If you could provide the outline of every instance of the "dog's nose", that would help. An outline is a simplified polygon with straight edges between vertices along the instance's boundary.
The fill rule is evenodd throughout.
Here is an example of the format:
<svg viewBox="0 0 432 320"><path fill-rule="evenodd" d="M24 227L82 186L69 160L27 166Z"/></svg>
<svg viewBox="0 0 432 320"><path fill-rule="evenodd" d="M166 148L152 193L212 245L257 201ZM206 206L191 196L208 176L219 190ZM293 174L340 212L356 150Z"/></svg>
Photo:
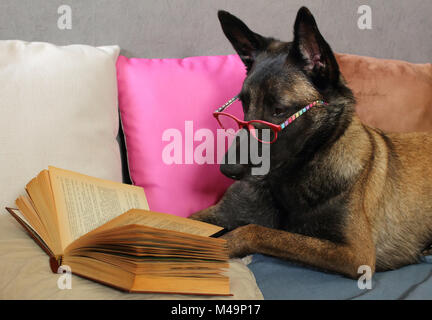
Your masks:
<svg viewBox="0 0 432 320"><path fill-rule="evenodd" d="M223 174L229 178L236 180L240 180L244 177L245 171L245 169L243 165L235 164L221 164L220 169Z"/></svg>

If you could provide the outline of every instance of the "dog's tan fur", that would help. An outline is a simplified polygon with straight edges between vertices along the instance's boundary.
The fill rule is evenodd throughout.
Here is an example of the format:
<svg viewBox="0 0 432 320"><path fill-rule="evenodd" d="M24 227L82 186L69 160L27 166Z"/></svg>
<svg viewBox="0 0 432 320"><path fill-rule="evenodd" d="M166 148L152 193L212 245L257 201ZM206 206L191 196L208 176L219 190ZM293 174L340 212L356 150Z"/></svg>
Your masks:
<svg viewBox="0 0 432 320"><path fill-rule="evenodd" d="M373 270L385 270L417 262L420 253L432 240L432 135L428 133L390 134L385 138L379 130L365 126L355 115L353 121L345 133L326 154L321 155L322 170L330 170L346 176L358 175L359 179L351 192L350 209L346 216L345 229L348 243L342 245L323 240L256 225L247 225L236 229L224 236L228 241L230 256L241 256L252 253L261 253L288 259L341 273L351 277L358 277L358 266L367 265ZM191 218L203 220L203 216L211 215L217 209L217 205L195 215Z"/></svg>

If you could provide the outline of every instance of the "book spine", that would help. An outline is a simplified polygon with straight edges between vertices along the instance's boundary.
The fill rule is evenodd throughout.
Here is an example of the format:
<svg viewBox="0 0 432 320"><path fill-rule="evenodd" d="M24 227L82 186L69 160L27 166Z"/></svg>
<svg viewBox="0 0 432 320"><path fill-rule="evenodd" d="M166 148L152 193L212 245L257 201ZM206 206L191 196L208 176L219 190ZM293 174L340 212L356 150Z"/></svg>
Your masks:
<svg viewBox="0 0 432 320"><path fill-rule="evenodd" d="M62 256L56 257L51 256L49 259L49 262L51 270L54 273L58 273L58 270L62 264Z"/></svg>

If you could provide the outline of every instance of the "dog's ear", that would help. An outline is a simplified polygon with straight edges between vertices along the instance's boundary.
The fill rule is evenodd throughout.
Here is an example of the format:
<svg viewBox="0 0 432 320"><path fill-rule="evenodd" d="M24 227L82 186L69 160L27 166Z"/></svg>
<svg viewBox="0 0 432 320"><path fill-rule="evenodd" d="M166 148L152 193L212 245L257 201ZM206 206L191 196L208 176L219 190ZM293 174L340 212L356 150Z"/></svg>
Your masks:
<svg viewBox="0 0 432 320"><path fill-rule="evenodd" d="M315 85L320 89L324 89L330 84L335 84L339 78L339 68L334 55L329 45L322 36L318 28L315 20L312 14L306 7L301 7L297 14L294 29L294 35L293 46L290 54L302 65L304 71L312 80Z"/></svg>
<svg viewBox="0 0 432 320"><path fill-rule="evenodd" d="M225 35L231 43L245 65L247 70L249 71L257 54L266 48L268 41L263 37L253 32L239 19L233 15L225 11L220 10L218 13L218 17Z"/></svg>

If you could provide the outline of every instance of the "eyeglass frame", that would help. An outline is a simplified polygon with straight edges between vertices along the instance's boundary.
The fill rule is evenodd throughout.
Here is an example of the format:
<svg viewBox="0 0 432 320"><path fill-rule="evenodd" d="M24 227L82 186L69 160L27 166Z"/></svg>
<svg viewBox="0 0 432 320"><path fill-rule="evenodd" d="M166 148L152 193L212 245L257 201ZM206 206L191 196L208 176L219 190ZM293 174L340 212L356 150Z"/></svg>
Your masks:
<svg viewBox="0 0 432 320"><path fill-rule="evenodd" d="M279 125L275 124L262 120L256 120L244 121L239 119L233 115L222 111L225 110L236 101L239 100L239 96L236 95L215 111L213 112L213 116L214 116L221 128L225 129L219 119L220 115L226 116L234 120L238 125L240 129L246 128L259 142L268 144L272 144L277 140L278 132L282 131L299 117L307 111L316 106L326 106L329 104L322 100L316 100L311 103L290 116L283 123ZM275 135L272 141L263 141L257 137L255 133L253 123L259 123L270 127L274 134ZM253 130L250 130L252 126Z"/></svg>

